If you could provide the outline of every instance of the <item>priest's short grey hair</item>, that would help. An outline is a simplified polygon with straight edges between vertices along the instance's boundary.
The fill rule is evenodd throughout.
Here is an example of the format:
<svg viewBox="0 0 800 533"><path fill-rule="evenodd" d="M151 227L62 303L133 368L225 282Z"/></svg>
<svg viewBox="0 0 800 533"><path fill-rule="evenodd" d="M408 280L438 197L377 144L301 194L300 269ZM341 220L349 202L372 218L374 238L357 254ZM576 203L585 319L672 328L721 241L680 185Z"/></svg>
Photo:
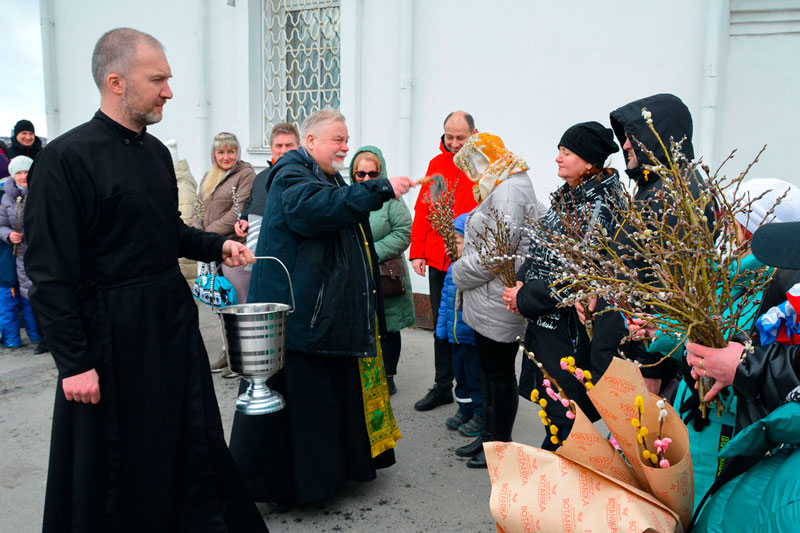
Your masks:
<svg viewBox="0 0 800 533"><path fill-rule="evenodd" d="M122 27L111 30L102 35L95 45L92 57L92 74L97 87L102 89L109 74L115 72L123 75L127 72L136 53L137 45L144 44L163 49L163 44L151 35L131 28Z"/></svg>
<svg viewBox="0 0 800 533"><path fill-rule="evenodd" d="M337 110L331 109L323 109L315 112L308 116L301 125L301 140L304 147L306 138L309 133L319 135L320 128L332 122L339 121L345 123L345 116Z"/></svg>

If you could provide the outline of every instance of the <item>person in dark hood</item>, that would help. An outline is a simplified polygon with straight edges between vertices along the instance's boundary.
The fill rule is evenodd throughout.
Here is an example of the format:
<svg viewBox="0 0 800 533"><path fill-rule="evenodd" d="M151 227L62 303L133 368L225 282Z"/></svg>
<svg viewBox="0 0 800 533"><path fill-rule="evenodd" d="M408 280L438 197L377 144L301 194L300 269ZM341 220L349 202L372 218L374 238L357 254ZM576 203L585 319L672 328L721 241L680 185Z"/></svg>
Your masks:
<svg viewBox="0 0 800 533"><path fill-rule="evenodd" d="M693 125L691 114L688 108L677 96L670 94L656 94L627 104L610 113L610 121L612 129L623 149L626 161L626 173L636 184L634 201L647 206L654 212L658 212L661 204L659 193L664 185L659 175L653 172L645 173L643 165L650 165L650 159L636 141L642 142L659 160L666 160L667 156L641 113L644 107L650 112L660 137L668 147L671 138L677 142L683 139L682 152L690 161L695 155L692 143ZM595 310L593 301L588 308L595 313L594 336L592 340L591 355L592 369L595 379L599 379L619 349L621 341L628 333L625 321L620 313L602 312L608 305L600 299ZM677 382L671 383L678 369L678 363L671 359L653 368L644 368L642 372L652 391L656 393L669 383L677 387ZM629 357L647 363L659 358L654 354L648 354L639 342L629 342L622 347ZM613 238L621 247L627 243L627 232L632 231L624 219ZM713 206L709 205L707 215L709 221L713 221L715 217ZM584 320L583 307L577 304L579 315ZM647 275L642 269L639 275Z"/></svg>
<svg viewBox="0 0 800 533"><path fill-rule="evenodd" d="M22 119L15 124L11 141L11 145L8 150L8 154L9 160L17 156L22 155L33 159L42 150L42 140L35 135L35 129L33 123L27 119Z"/></svg>

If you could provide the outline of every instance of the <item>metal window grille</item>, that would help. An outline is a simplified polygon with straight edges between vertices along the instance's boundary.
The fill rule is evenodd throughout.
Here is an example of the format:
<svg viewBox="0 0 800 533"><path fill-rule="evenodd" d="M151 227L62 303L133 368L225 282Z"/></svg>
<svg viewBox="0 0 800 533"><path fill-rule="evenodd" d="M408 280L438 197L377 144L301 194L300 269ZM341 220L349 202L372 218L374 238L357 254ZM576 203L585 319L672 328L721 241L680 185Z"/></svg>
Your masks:
<svg viewBox="0 0 800 533"><path fill-rule="evenodd" d="M328 107L338 109L340 105L340 0L263 0L262 93L263 147L268 147L270 132L275 124L285 121L299 126L307 116L316 110Z"/></svg>

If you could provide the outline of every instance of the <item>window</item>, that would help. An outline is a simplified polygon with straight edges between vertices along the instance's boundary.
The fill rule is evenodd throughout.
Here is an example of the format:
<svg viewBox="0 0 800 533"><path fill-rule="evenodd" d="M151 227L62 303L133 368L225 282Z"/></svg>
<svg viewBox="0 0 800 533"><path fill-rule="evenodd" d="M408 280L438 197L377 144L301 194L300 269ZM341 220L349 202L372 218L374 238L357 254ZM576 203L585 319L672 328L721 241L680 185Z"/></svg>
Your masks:
<svg viewBox="0 0 800 533"><path fill-rule="evenodd" d="M262 0L262 85L261 89L262 127L262 148L268 148L270 132L274 125L284 121L292 123L299 127L305 118L314 111L328 107L338 109L340 105L340 0Z"/></svg>

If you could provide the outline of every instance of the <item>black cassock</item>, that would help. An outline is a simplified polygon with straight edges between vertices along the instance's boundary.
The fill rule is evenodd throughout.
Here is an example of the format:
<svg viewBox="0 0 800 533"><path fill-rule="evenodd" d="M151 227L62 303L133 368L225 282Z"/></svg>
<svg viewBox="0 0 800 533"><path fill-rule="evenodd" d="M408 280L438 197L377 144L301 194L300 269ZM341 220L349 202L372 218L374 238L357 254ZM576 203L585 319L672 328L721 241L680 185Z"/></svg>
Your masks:
<svg viewBox="0 0 800 533"><path fill-rule="evenodd" d="M30 193L25 212L26 268L33 282L31 299L62 379L95 368L100 376L101 401L96 405L65 401L59 378L55 402L43 530L87 532L153 531L267 531L227 449L195 306L188 285L178 270L178 256L207 261L221 259L222 237L189 228L178 218L176 178L168 151L155 137L145 133L138 135L98 112L93 119L51 142L39 155L30 175Z"/></svg>

